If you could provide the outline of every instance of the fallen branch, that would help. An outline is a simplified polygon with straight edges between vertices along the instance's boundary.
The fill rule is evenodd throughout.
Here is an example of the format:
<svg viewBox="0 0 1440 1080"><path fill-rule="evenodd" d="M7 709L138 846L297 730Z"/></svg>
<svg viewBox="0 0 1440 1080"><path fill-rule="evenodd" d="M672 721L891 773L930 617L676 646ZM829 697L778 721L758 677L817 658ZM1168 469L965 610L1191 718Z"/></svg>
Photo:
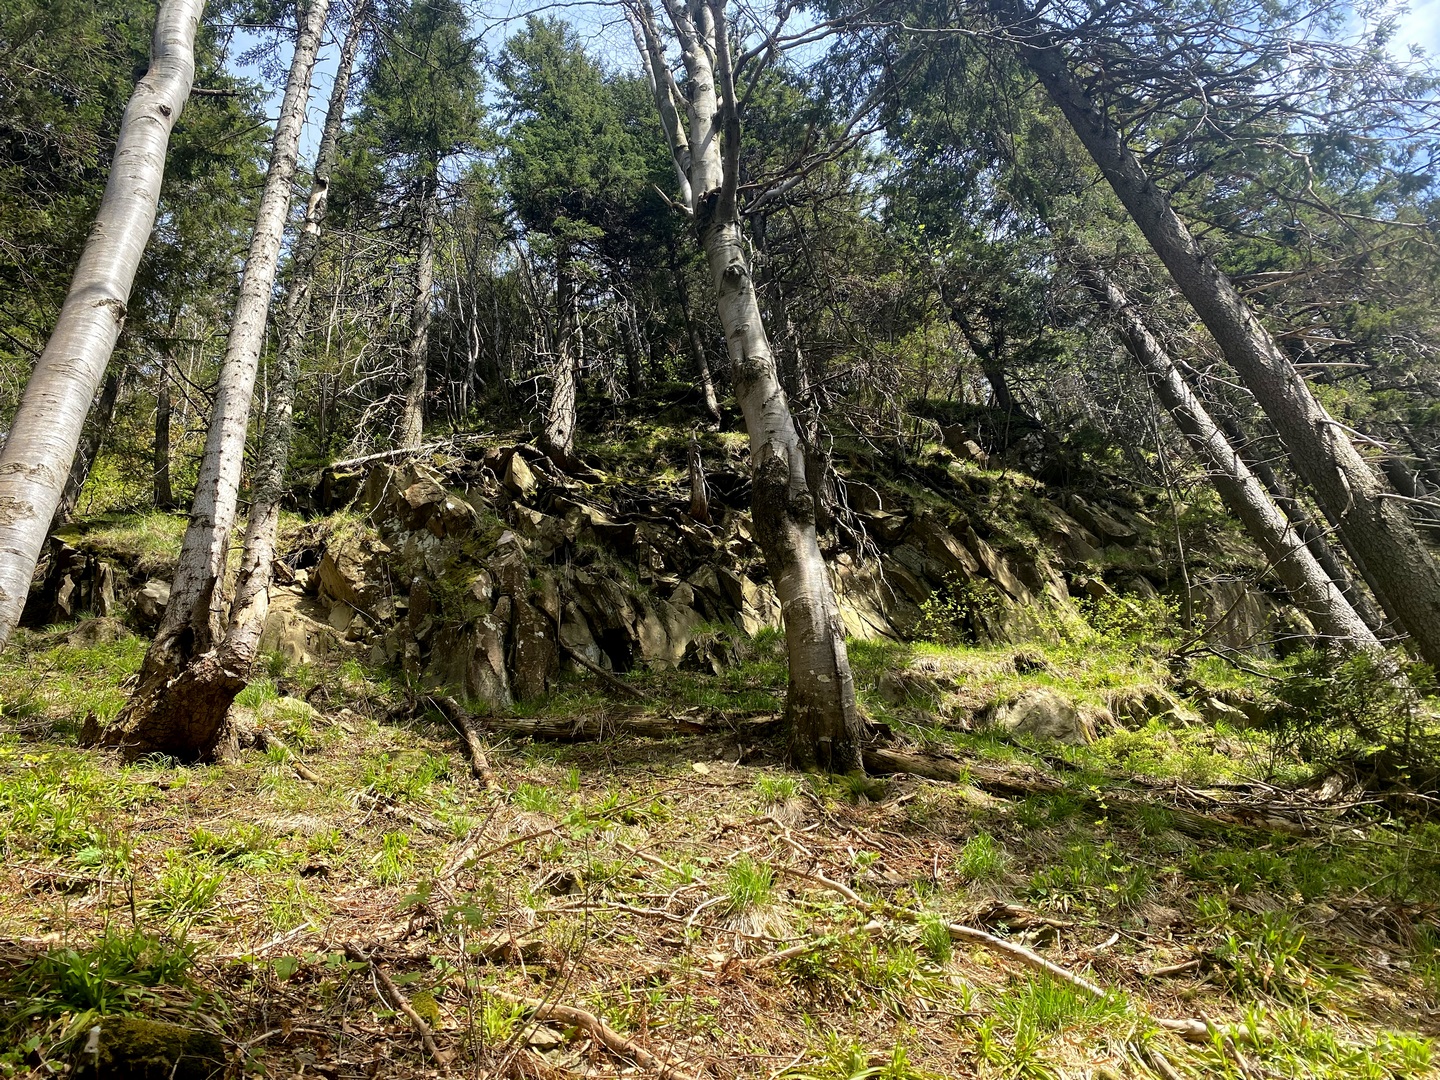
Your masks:
<svg viewBox="0 0 1440 1080"><path fill-rule="evenodd" d="M647 700L647 695L636 687L618 678L611 672L607 671L584 656L577 650L569 646L557 635L556 639L562 651L583 668L600 679L604 683L613 690L637 700Z"/></svg>
<svg viewBox="0 0 1440 1080"><path fill-rule="evenodd" d="M1068 785L1035 769L1004 769L977 762L965 762L937 755L905 752L887 748L871 748L862 751L865 771L877 775L902 773L945 782L965 782L990 794L1011 798L1022 798L1034 795L1066 794L1094 805L1104 804L1106 808L1147 808L1162 807L1174 815L1174 827L1179 831L1202 837L1211 836L1217 828L1238 827L1298 836L1313 835L1317 830L1305 824L1247 807L1201 811L1167 802L1135 798L1114 790L1097 791Z"/></svg>
<svg viewBox="0 0 1440 1080"><path fill-rule="evenodd" d="M630 1039L625 1038L594 1014L578 1008L528 998L487 987L484 992L507 1001L521 1005L532 1011L535 1021L553 1020L585 1030L592 1038L618 1056L625 1058L644 1068L652 1070L663 1080L699 1080L694 1074L677 1065L665 1061Z"/></svg>
<svg viewBox="0 0 1440 1080"><path fill-rule="evenodd" d="M451 1065L451 1055L439 1048L435 1042L429 1025L414 1009L408 1000L372 955L368 956L352 943L347 943L344 947L347 956L354 961L367 964L382 989L379 995L382 1004L396 1009L402 1013L416 1029L427 1052L443 1072Z"/></svg>
<svg viewBox="0 0 1440 1080"><path fill-rule="evenodd" d="M461 735L467 747L472 775L480 784L483 789L495 787L495 775L488 761L481 732L477 718L450 696L440 695L430 699Z"/></svg>
<svg viewBox="0 0 1440 1080"><path fill-rule="evenodd" d="M257 740L265 750L281 754L287 762L302 779L319 784L324 782L322 777L307 766L303 762L277 734L261 728L257 733Z"/></svg>
<svg viewBox="0 0 1440 1080"><path fill-rule="evenodd" d="M1073 972L1040 956L1031 950L975 928L952 923L945 926L952 939L969 941L995 952L1011 957L1099 998L1109 997L1109 991ZM781 867L787 872L825 886L869 913L878 913L909 922L919 922L921 913L885 902L869 904L850 888L817 872L805 872L786 867ZM1209 1040L1210 1027L1204 1020L1151 1017L1157 1026L1191 1041Z"/></svg>
<svg viewBox="0 0 1440 1080"><path fill-rule="evenodd" d="M771 713L735 724L727 722L712 722L697 715L678 715L658 716L638 708L627 708L624 712L566 717L477 717L474 722L486 731L552 741L571 742L595 741L620 735L648 738L663 738L737 730L749 733L757 733L775 726L777 720Z"/></svg>

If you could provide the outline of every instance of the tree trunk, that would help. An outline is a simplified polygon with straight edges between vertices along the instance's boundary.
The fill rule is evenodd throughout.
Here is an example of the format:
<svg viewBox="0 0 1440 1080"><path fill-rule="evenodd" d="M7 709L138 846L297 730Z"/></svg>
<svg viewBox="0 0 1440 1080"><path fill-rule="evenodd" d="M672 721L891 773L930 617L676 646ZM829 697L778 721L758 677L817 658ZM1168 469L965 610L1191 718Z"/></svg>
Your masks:
<svg viewBox="0 0 1440 1080"><path fill-rule="evenodd" d="M118 720L104 731L104 743L121 746L129 757L158 752L189 760L213 754L229 701L245 683L226 669L213 650L221 627L223 582L237 506L247 429L259 356L263 343L313 70L329 0L313 0L307 10L297 10L299 28L265 182L217 388L191 511L167 610L143 664L139 684Z"/></svg>
<svg viewBox="0 0 1440 1080"><path fill-rule="evenodd" d="M1211 479L1222 499L1256 542L1298 606L1305 610L1325 638L1347 652L1377 653L1382 649L1378 640L1319 564L1305 542L1234 449L1187 384L1160 342L1153 336L1122 290L1097 267L1083 265L1078 273L1112 317L1118 334L1145 373L1154 392L1210 471Z"/></svg>
<svg viewBox="0 0 1440 1080"><path fill-rule="evenodd" d="M644 343L641 335L639 309L633 299L626 299L620 317L620 330L626 361L626 388L630 397L636 397L644 390L644 373L642 357L644 352Z"/></svg>
<svg viewBox="0 0 1440 1080"><path fill-rule="evenodd" d="M666 0L687 74L688 150L683 161L690 184L695 227L712 274L720 317L725 333L736 394L751 440L754 530L781 601L790 673L786 712L790 756L797 766L844 772L861 769L861 727L838 605L816 537L814 503L807 483L805 455L766 334L742 234L737 200L740 133L723 2ZM651 88L663 119L673 100L653 58L663 55L646 0L632 0L631 13L643 32L645 49L652 58Z"/></svg>
<svg viewBox="0 0 1440 1080"><path fill-rule="evenodd" d="M154 507L160 510L173 509L175 502L172 488L170 463L171 455L171 414L169 341L158 356L156 396L156 409L153 456Z"/></svg>
<svg viewBox="0 0 1440 1080"><path fill-rule="evenodd" d="M562 245L556 251L556 298L557 316L551 396L547 406L540 447L558 465L563 468L572 460L577 419L577 376L578 358L575 350L577 302L572 253Z"/></svg>
<svg viewBox="0 0 1440 1080"><path fill-rule="evenodd" d="M1358 584L1328 540L1326 531L1314 522L1288 485L1282 482L1269 461L1250 444L1244 433L1234 422L1221 415L1218 419L1219 426L1239 455L1303 539L1328 577L1339 587L1351 605L1377 636L1388 635L1386 621L1367 592ZM1187 375L1194 381L1195 371L1182 366L1182 375Z"/></svg>
<svg viewBox="0 0 1440 1080"><path fill-rule="evenodd" d="M438 179L432 165L431 171L421 180L419 202L420 219L418 228L415 287L410 319L410 337L406 354L406 396L400 424L399 439L402 446L413 449L423 443L424 407L427 390L429 330L434 279L436 194Z"/></svg>
<svg viewBox="0 0 1440 1080"><path fill-rule="evenodd" d="M113 426L120 396L132 373L126 365L113 366L106 380L88 427L84 433L73 462L61 498L50 526L51 532L69 520L74 511L85 483Z"/></svg>
<svg viewBox="0 0 1440 1080"><path fill-rule="evenodd" d="M154 225L169 135L188 97L194 73L194 40L204 0L162 0L152 38L150 69L137 85L125 111L101 206L54 330L29 381L0 456L0 648L8 641L25 603L34 571L70 470L94 394L102 378L122 326L137 267Z"/></svg>
<svg viewBox="0 0 1440 1080"><path fill-rule="evenodd" d="M290 281L280 319L280 338L275 357L275 377L261 441L259 461L252 483L253 496L230 615L223 648L223 667L248 683L268 610L268 592L271 583L280 509L293 434L293 413L301 345L309 325L311 289L321 232L328 209L328 190L354 64L368 17L368 3L363 0L354 13L340 55L328 105L301 232L294 249Z"/></svg>
<svg viewBox="0 0 1440 1080"><path fill-rule="evenodd" d="M693 316L688 287L677 268L677 284L686 328L686 332L698 383L701 389L706 411L717 426L721 421L719 404L702 337L696 320Z"/></svg>
<svg viewBox="0 0 1440 1080"><path fill-rule="evenodd" d="M1350 442L1345 428L1328 415L1300 374L1252 312L1228 278L1212 262L1101 110L1095 106L1073 75L1061 50L1046 40L1031 37L1021 52L1073 129L1242 380L1275 426L1300 476L1306 481L1355 562L1375 585L1381 603L1407 633L1425 662L1440 667L1440 565L1427 549L1403 505ZM1017 5L1005 0L1014 24L1026 18Z"/></svg>

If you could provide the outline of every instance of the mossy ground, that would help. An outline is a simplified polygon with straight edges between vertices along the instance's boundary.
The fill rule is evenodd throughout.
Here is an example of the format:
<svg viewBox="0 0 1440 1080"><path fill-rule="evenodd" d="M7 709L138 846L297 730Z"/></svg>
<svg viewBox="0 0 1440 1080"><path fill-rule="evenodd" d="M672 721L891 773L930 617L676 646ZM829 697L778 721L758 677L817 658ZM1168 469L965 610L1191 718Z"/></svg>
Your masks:
<svg viewBox="0 0 1440 1080"><path fill-rule="evenodd" d="M1058 781L1055 791L1004 799L965 784L807 777L784 770L771 747L718 736L568 745L492 743L498 785L482 791L467 774L454 732L435 718L386 722L398 689L352 661L329 670L272 670L241 702L287 741L322 782L303 781L281 754L250 753L241 764L179 769L158 759L125 766L73 744L84 709L112 716L144 651L135 637L80 648L64 628L25 636L0 665L5 734L0 740L0 909L7 1026L0 1073L37 1076L67 1060L97 1009L157 1016L223 1032L232 1075L419 1076L434 1072L408 1022L377 1001L370 972L344 955L348 943L376 956L469 1075L616 1075L628 1064L570 1030L539 1031L491 988L587 1008L654 1053L683 1061L698 1075L830 1078L1151 1076L1159 1053L1182 1076L1428 1077L1440 990L1440 941L1433 899L1440 884L1440 829L1384 821L1366 807L1340 813L1310 836L1221 824L1197 831L1165 792L1243 784L1274 766L1262 735L1157 720L1074 749L1018 745L964 730L921 702L889 703L876 690L884 674L923 655L961 674L962 694L979 701L1031 685L1060 686L1082 698L1161 674L1143 650L1051 649L1041 670L1017 675L1012 651L860 645L853 650L867 710L897 731L987 767L1015 766ZM676 702L735 713L773 708L784 692L778 642L763 636L726 675L635 674L662 714ZM947 922L984 926L1112 989L1103 1000L950 937ZM1160 1016L1205 1017L1222 1033L1209 1043L1183 1043L1154 1026ZM580 678L546 709L604 710L606 701ZM815 881L817 873L857 891L864 909ZM797 945L812 946L776 963L766 958Z"/></svg>

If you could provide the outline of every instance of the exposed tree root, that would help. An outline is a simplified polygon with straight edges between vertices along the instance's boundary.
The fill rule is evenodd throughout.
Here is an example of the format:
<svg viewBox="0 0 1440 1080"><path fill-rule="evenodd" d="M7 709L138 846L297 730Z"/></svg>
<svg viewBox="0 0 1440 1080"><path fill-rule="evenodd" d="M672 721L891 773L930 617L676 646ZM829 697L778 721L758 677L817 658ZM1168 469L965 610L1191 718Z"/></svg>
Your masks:
<svg viewBox="0 0 1440 1080"><path fill-rule="evenodd" d="M323 777L307 766L288 746L277 734L264 729L256 730L255 737L263 749L282 754L297 774L304 780L318 784L323 783Z"/></svg>

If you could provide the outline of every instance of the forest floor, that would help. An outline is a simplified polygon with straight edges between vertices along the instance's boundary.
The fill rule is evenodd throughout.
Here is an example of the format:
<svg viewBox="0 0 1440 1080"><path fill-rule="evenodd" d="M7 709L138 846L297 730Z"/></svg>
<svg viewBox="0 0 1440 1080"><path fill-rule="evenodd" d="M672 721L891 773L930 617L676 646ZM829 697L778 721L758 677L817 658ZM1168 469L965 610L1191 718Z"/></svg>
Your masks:
<svg viewBox="0 0 1440 1080"><path fill-rule="evenodd" d="M917 658L954 667L979 698L1006 685L1144 681L1150 661L1068 653L1027 677L996 661L1005 650L853 645L858 681L873 719L958 763L959 780L819 778L785 770L762 722L783 694L784 665L775 636L762 634L746 663L717 677L675 672L632 675L657 718L707 720L704 733L654 741L623 735L570 744L493 737L489 786L472 779L458 735L433 711L395 720L402 690L356 664L273 672L241 698L258 722L285 740L236 764L183 767L159 759L125 766L74 743L85 712L113 717L147 643L94 622L25 634L0 662L0 819L5 857L0 884L0 1075L95 1074L84 1047L100 1012L141 1015L213 1033L191 1049L224 1057L226 1075L370 1077L455 1076L745 1076L778 1080L947 1077L1418 1077L1431 1075L1440 993L1440 827L1397 824L1375 806L1315 802L1253 778L1276 775L1273 744L1257 733L1157 720L1074 749L1002 742L885 698L876 687ZM545 713L578 719L631 717L579 679ZM1037 968L1037 957L1097 988Z"/></svg>

